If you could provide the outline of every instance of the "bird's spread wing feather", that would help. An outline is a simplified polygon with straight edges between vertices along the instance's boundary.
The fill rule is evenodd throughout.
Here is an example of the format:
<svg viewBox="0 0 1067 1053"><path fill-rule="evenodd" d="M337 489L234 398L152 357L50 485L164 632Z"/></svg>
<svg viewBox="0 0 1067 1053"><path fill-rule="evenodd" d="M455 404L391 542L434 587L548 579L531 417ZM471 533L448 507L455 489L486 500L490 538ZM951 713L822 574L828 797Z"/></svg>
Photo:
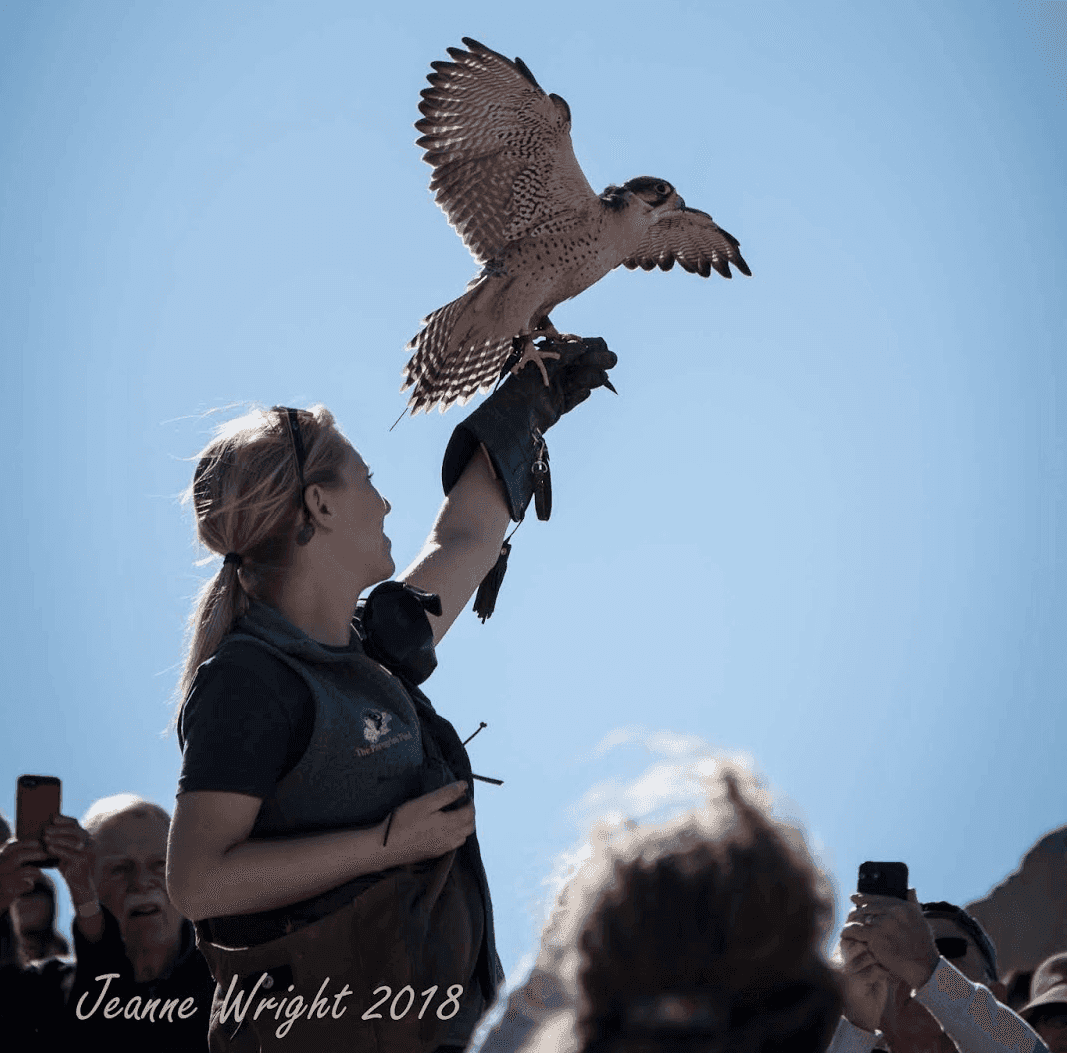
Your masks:
<svg viewBox="0 0 1067 1053"><path fill-rule="evenodd" d="M462 38L469 51L450 47L451 62L435 62L419 108L425 116L415 124L422 135L417 141L434 170L430 184L437 201L479 264L493 259L509 243L554 220L556 231L566 229L569 216L578 216L596 203L596 196L576 160L570 138L570 109L560 96L545 94L520 58L514 62L470 38Z"/></svg>
<svg viewBox="0 0 1067 1053"><path fill-rule="evenodd" d="M658 266L663 270L670 270L676 261L685 270L707 277L713 269L726 278L732 277L729 264L733 263L743 274L751 276L750 270L740 253L738 240L715 224L710 215L699 210L685 208L666 214L649 229L637 251L623 263L629 269L640 267L648 272Z"/></svg>

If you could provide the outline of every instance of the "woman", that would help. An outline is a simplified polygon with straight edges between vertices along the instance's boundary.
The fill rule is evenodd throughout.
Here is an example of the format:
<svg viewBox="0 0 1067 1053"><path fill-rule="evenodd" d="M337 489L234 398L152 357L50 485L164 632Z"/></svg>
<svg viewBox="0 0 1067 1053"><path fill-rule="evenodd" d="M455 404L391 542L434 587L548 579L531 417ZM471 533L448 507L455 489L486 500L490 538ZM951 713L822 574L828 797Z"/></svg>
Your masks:
<svg viewBox="0 0 1067 1053"><path fill-rule="evenodd" d="M475 833L470 763L453 727L437 714L417 686L437 664L432 652L497 558L509 516L520 520L531 495L536 436L606 378L610 352L578 342L556 363L547 389L534 370L511 379L456 430L443 467L446 499L422 553L396 582L379 586L353 622L358 596L395 571L384 521L391 508L372 485L370 471L324 409L257 411L224 426L201 455L191 491L200 539L225 559L194 611L178 724L185 756L168 851L168 889L175 905L198 924L199 943L218 981L210 1031L212 1049L256 1049L284 1043L305 1050L425 1051L441 1046L463 1047L503 977L493 939L492 911Z"/></svg>

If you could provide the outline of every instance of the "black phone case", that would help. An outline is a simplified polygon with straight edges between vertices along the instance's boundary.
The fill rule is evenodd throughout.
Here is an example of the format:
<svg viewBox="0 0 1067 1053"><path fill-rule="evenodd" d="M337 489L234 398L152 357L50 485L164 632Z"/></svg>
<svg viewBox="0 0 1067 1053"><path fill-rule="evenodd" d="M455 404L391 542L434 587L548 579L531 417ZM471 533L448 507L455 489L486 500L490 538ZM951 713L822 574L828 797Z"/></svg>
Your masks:
<svg viewBox="0 0 1067 1053"><path fill-rule="evenodd" d="M856 891L865 895L884 895L906 900L908 892L908 866L901 862L887 862L867 861L860 865Z"/></svg>
<svg viewBox="0 0 1067 1053"><path fill-rule="evenodd" d="M43 828L51 818L60 813L61 801L61 781L55 776L23 775L18 778L16 801L16 836L21 840L40 840ZM56 867L60 861L54 856L35 862L36 866L43 868Z"/></svg>

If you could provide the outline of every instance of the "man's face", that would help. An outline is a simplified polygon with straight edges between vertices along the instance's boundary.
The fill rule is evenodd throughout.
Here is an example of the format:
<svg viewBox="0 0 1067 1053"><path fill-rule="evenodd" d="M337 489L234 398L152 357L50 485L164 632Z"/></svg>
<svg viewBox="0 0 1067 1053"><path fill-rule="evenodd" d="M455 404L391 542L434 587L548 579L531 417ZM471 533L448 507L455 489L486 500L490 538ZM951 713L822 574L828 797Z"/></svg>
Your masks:
<svg viewBox="0 0 1067 1053"><path fill-rule="evenodd" d="M179 943L183 919L167 898L165 882L165 870L168 827L156 814L124 813L104 823L94 835L96 865L95 874L99 900L117 918L124 941L128 948L170 947Z"/></svg>
<svg viewBox="0 0 1067 1053"><path fill-rule="evenodd" d="M950 919L926 917L926 919L936 941L943 939L957 940L962 939L966 941L966 953L961 957L953 957L939 947L939 953L971 981L988 986L995 979L988 975L986 963L973 940L963 929Z"/></svg>

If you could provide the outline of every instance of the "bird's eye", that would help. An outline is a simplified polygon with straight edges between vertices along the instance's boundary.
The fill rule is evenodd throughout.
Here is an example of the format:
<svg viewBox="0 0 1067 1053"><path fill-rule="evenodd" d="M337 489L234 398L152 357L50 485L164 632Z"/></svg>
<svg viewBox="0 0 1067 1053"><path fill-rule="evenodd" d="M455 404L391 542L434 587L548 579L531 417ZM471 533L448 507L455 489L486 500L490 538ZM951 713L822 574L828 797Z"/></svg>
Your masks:
<svg viewBox="0 0 1067 1053"><path fill-rule="evenodd" d="M665 183L660 183L656 185L656 192L660 194L665 194L669 193L669 188Z"/></svg>

